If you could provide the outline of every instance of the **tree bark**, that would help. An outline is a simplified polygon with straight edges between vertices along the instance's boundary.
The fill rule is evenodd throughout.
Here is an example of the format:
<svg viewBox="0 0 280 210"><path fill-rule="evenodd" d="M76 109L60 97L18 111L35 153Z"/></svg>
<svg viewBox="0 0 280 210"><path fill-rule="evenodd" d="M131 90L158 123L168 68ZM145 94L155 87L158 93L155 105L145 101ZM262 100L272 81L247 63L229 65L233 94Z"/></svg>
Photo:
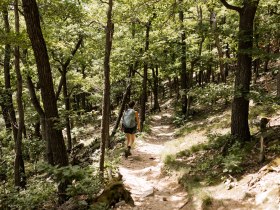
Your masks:
<svg viewBox="0 0 280 210"><path fill-rule="evenodd" d="M141 108L140 115L140 128L141 132L143 131L145 119L146 110L147 94L147 90L148 72L148 63L147 59L145 59L144 64L143 72L142 89L141 99L141 103L140 110ZM147 53L149 49L149 40L151 24L151 20L150 20L146 23L146 27L145 44L145 53Z"/></svg>
<svg viewBox="0 0 280 210"><path fill-rule="evenodd" d="M115 124L110 137L111 139L116 133L117 129L119 126L119 124L121 120L123 113L125 109L125 104L126 104L128 100L128 96L131 89L131 84L129 84L126 89L125 93L124 93L120 109L118 115L118 117Z"/></svg>
<svg viewBox="0 0 280 210"><path fill-rule="evenodd" d="M16 75L17 81L17 95L16 93L18 112L18 129L16 143L16 153L14 167L15 172L14 176L15 182L15 186L18 187L25 188L26 184L26 180L24 163L22 153L22 137L24 125L24 111L22 99L22 91L23 87L22 82L22 77L20 69L20 55L19 46L15 46L14 52L15 60L14 62L15 66ZM19 15L18 4L18 0L15 0L14 3L15 25L15 29L17 36L19 33Z"/></svg>
<svg viewBox="0 0 280 210"><path fill-rule="evenodd" d="M101 149L99 166L101 179L102 178L104 177L104 171L105 151L105 147L109 147L110 143L109 134L110 112L110 58L112 46L113 33L114 27L112 20L113 0L109 0L108 8L107 13L106 37L105 47L104 68L104 82L103 95L102 112L101 133L101 140L100 149Z"/></svg>
<svg viewBox="0 0 280 210"><path fill-rule="evenodd" d="M152 68L153 80L153 86L154 102L153 111L156 111L154 112L159 111L160 113L160 107L158 99L158 92L159 86L158 71L158 66L157 64L155 68Z"/></svg>
<svg viewBox="0 0 280 210"><path fill-rule="evenodd" d="M35 0L22 0L22 2L27 31L32 45L37 66L38 75L41 88L41 94L45 113L46 127L46 133L47 133L51 148L54 162L55 165L62 166L68 166L68 158L61 129L56 128L56 124L59 118L52 77L51 66L50 68L49 58L44 38L41 29L39 16L39 12L37 4ZM68 182L64 181L59 184L58 188L59 198L59 202L61 203L67 198L65 193L67 186Z"/></svg>
<svg viewBox="0 0 280 210"><path fill-rule="evenodd" d="M186 37L186 33L184 27L184 13L182 9L180 9L179 12L179 17L181 24L181 32L180 30L181 36L181 109L182 115L186 117L187 109L187 77L186 58L186 43L185 41ZM179 0L179 4L183 4L183 0ZM182 8L182 5L181 6Z"/></svg>
<svg viewBox="0 0 280 210"><path fill-rule="evenodd" d="M7 125L11 124L12 128L13 136L15 142L17 138L17 125L16 116L13 104L12 93L11 85L10 68L11 51L11 47L10 44L6 44L5 46L4 65L4 70L5 90L5 106L4 104L5 109L4 113L8 113L9 117L9 123L7 123ZM10 28L8 12L6 5L3 8L3 16L5 28L5 31L8 35L10 32Z"/></svg>
<svg viewBox="0 0 280 210"><path fill-rule="evenodd" d="M34 85L30 76L28 74L27 79L27 85L29 92L31 100L31 101L33 105L40 117L41 131L42 139L44 143L45 141L46 147L46 154L47 160L49 164L54 165L53 155L52 153L50 141L48 138L47 132L46 129L46 122L45 115L44 111L39 102L35 91Z"/></svg>
<svg viewBox="0 0 280 210"><path fill-rule="evenodd" d="M221 78L221 82L226 82L225 67L223 59L224 54L223 51L220 41L219 37L219 33L217 31L217 24L216 13L212 10L210 15L211 17L212 26L212 30L215 42L216 47L218 52L219 62L220 74Z"/></svg>
<svg viewBox="0 0 280 210"><path fill-rule="evenodd" d="M63 93L65 108L66 113L65 118L66 133L67 139L67 149L70 154L72 147L71 129L71 124L69 116L70 108L70 97L68 93L67 78L67 73L66 69L63 68L62 72L63 82Z"/></svg>
<svg viewBox="0 0 280 210"><path fill-rule="evenodd" d="M269 70L268 65L270 60L269 56L271 45L272 44L268 43L266 47L266 53L264 65L264 72L268 72L268 68ZM268 41L269 43L270 42L270 38L269 37Z"/></svg>
<svg viewBox="0 0 280 210"><path fill-rule="evenodd" d="M45 112L46 122L48 132L47 133L51 142L52 150L54 158L54 165L64 166L68 165L68 159L64 142L61 129L57 129L55 125L59 117L58 112L53 85L51 67L50 68L49 58L44 38L41 29L37 4L35 0L22 0L27 30L31 42L35 57L36 61L39 79L40 84L41 88L41 94L44 108Z"/></svg>
<svg viewBox="0 0 280 210"><path fill-rule="evenodd" d="M242 8L230 5L224 0L220 0L227 8L235 10L239 13L240 20L239 21L239 31L238 38L239 36L238 47L238 66L236 71L235 80L235 84L234 89L235 93L232 105L231 128L231 134L235 136L244 141L249 140L250 138L250 132L248 123L249 103L248 96L250 89L251 73L252 59L253 37L253 27L255 14L258 6L259 0L253 1L247 0L243 0L243 6Z"/></svg>
<svg viewBox="0 0 280 210"><path fill-rule="evenodd" d="M277 77L277 97L280 97L280 72L278 72Z"/></svg>

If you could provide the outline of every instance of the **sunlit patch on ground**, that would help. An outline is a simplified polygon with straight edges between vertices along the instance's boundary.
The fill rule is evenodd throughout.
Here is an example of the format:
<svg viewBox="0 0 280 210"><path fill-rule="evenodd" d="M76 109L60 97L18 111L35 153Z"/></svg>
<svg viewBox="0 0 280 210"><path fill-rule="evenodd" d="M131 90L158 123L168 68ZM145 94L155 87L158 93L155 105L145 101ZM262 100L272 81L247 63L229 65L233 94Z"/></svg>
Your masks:
<svg viewBox="0 0 280 210"><path fill-rule="evenodd" d="M145 210L149 209L154 210L163 210L184 209L183 207L187 201L187 194L178 183L177 178L169 176L164 176L162 173L163 164L160 158L161 154L165 147L164 142L168 142L174 138L174 128L170 126L171 114L165 114L167 113L153 116L151 123L152 126L150 135L146 135L143 137L138 137L136 140L136 145L132 150L132 155L126 159L123 159L121 166L119 168L120 173L123 175L124 183L130 191L135 202L136 207L122 206L117 209L122 210L126 210L130 209L139 210Z"/></svg>

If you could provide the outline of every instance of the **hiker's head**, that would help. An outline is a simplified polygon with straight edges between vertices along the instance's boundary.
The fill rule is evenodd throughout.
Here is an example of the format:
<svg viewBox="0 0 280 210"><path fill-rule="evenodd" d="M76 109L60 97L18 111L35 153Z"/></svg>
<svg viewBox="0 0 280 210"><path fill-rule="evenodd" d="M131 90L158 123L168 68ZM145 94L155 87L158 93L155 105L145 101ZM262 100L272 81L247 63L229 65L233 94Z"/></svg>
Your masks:
<svg viewBox="0 0 280 210"><path fill-rule="evenodd" d="M130 101L128 105L130 107L128 108L133 108L135 104L135 102L134 101Z"/></svg>

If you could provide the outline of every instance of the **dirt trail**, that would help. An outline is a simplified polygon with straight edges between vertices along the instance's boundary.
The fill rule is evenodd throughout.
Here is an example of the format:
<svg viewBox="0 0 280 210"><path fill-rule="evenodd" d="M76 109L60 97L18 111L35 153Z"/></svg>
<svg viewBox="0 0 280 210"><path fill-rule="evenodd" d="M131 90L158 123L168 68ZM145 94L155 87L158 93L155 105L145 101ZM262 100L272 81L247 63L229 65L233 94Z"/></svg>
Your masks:
<svg viewBox="0 0 280 210"><path fill-rule="evenodd" d="M187 202L187 194L178 183L177 179L175 177L164 175L161 171L163 164L161 158L161 153L164 148L164 143L173 139L175 129L172 125L172 117L169 110L165 110L158 114L152 116L151 123L151 130L150 134L143 137L137 137L135 148L132 149L132 156L128 157L128 159L123 159L119 169L121 174L123 175L124 183L130 191L135 202L136 207L131 207L126 205L116 208L119 210L126 210L130 209L137 210L145 210L149 209L154 210L169 210L184 209L184 206Z"/></svg>
<svg viewBox="0 0 280 210"><path fill-rule="evenodd" d="M191 132L179 139L174 139L174 134L175 128L172 124L172 117L173 113L171 109L166 109L160 113L152 116L150 124L151 130L150 134L143 137L137 137L135 148L132 149L132 155L127 159L123 158L119 170L123 177L124 183L130 191L135 202L136 207L131 207L127 205L123 205L115 209L118 210L199 210L203 209L220 210L230 210L234 209L247 210L261 210L265 209L280 210L280 178L280 161L274 170L262 175L262 169L253 173L246 173L237 180L231 181L232 188L227 188L227 182L211 186L205 186L196 190L196 193L188 196L187 192L178 184L177 178L162 172L163 165L161 157L162 153L170 152L174 151L174 146L177 152L184 149L189 148L193 145L207 141L205 130ZM203 199L208 197L211 199L211 204L204 208L202 203ZM213 129L215 133L224 133L228 132L228 128Z"/></svg>

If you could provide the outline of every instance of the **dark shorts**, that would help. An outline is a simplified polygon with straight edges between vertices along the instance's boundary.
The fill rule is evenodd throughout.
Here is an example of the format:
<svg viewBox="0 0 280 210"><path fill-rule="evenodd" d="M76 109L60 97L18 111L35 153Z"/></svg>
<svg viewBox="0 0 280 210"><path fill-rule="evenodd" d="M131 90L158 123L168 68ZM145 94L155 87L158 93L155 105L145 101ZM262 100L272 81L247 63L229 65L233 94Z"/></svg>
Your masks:
<svg viewBox="0 0 280 210"><path fill-rule="evenodd" d="M124 133L135 134L137 129L136 130L136 126L132 128L126 128L124 125L123 128Z"/></svg>

